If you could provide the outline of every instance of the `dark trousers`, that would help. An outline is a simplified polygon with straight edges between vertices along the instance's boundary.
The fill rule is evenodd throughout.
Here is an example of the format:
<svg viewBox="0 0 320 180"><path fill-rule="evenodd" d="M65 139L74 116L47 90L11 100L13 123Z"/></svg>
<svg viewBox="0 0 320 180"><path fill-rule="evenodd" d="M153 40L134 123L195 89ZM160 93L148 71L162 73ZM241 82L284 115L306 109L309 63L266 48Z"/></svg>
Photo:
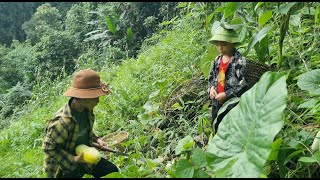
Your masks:
<svg viewBox="0 0 320 180"><path fill-rule="evenodd" d="M213 127L214 120L217 118L217 120L213 128L214 128L214 132L217 133L218 127L224 117L231 109L235 107L238 103L230 104L223 113L222 113L217 117L219 109L220 109L222 105L218 103L218 105L216 106L212 106L212 116L211 123Z"/></svg>
<svg viewBox="0 0 320 180"><path fill-rule="evenodd" d="M92 174L94 178L99 178L113 172L117 172L119 171L116 165L115 165L109 161L103 158L101 158L101 160L93 167ZM78 173L73 172L69 173L63 173L62 171L62 175L61 178L82 178L84 174L86 174L84 170L81 172L76 172Z"/></svg>

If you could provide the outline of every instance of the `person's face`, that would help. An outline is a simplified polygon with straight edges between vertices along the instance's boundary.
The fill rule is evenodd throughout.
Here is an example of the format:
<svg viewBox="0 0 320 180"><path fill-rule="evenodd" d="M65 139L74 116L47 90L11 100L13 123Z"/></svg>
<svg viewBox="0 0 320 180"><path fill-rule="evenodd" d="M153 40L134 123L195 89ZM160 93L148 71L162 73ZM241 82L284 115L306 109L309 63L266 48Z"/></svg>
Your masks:
<svg viewBox="0 0 320 180"><path fill-rule="evenodd" d="M222 55L232 55L234 48L234 44L232 43L230 43L222 41L215 41L214 44L217 49L220 53Z"/></svg>
<svg viewBox="0 0 320 180"><path fill-rule="evenodd" d="M81 102L82 106L90 110L94 110L93 109L99 102L99 97L95 98L93 98L81 99Z"/></svg>

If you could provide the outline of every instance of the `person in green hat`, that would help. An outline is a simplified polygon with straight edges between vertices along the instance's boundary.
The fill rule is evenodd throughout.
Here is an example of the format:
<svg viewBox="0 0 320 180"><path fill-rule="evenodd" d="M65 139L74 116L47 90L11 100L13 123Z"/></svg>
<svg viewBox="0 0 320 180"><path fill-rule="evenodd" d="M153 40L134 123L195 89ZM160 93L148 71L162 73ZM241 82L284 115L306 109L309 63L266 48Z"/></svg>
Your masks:
<svg viewBox="0 0 320 180"><path fill-rule="evenodd" d="M217 133L218 127L223 118L231 109L237 105L237 103L229 105L225 111L217 117L218 111L223 105L226 101L233 97L240 97L244 93L245 89L247 83L245 77L247 60L236 49L236 47L239 43L237 32L233 29L227 29L221 26L219 26L214 33L212 37L208 42L215 45L220 54L216 57L213 63L208 79L208 90L209 96L212 101L212 126L216 118L217 120L214 126L215 133Z"/></svg>

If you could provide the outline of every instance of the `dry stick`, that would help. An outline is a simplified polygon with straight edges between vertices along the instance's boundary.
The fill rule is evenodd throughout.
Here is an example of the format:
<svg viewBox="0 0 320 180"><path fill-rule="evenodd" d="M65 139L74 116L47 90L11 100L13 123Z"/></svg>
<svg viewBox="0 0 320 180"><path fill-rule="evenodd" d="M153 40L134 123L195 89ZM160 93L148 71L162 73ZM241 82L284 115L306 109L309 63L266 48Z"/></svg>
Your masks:
<svg viewBox="0 0 320 180"><path fill-rule="evenodd" d="M106 151L116 153L118 155L120 155L128 157L130 156L129 154L114 150L106 146L100 146L98 143L94 142L93 141L92 146L102 151ZM144 162L145 162L145 160L141 158L140 157L139 161Z"/></svg>
<svg viewBox="0 0 320 180"><path fill-rule="evenodd" d="M114 150L106 146L101 146L97 143L94 142L92 143L93 147L94 147L100 150L105 151L116 153L117 155L121 155L129 157L129 154Z"/></svg>

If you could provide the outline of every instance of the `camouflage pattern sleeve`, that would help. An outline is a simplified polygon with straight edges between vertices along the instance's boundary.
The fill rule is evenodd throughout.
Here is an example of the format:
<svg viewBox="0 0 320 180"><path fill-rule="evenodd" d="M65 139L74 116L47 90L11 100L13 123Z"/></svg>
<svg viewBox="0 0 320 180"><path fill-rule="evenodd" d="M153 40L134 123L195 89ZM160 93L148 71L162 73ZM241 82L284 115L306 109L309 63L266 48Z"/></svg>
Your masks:
<svg viewBox="0 0 320 180"><path fill-rule="evenodd" d="M229 89L225 91L227 99L234 97L239 97L240 94L244 89L247 83L245 77L246 72L247 70L246 65L247 63L244 57L240 57L242 58L238 59L238 63L236 64L235 71L235 75L229 80L229 84L232 84L232 88Z"/></svg>

